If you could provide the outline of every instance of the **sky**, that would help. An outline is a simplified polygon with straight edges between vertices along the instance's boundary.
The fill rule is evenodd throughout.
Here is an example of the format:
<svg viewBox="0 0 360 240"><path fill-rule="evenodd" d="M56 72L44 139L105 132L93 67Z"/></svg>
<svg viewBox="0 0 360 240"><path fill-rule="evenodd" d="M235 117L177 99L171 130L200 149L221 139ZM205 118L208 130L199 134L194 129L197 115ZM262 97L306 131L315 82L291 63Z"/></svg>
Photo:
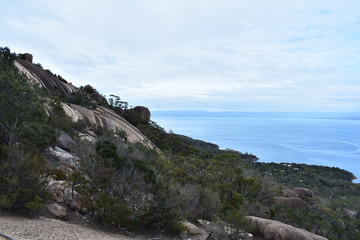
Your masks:
<svg viewBox="0 0 360 240"><path fill-rule="evenodd" d="M253 111L308 111L343 112L360 111L360 0L272 0L83 0L2 0L0 19L0 46L7 46L16 53L33 53L34 61L77 86L91 85L104 95L114 94L130 104L146 106L152 110Z"/></svg>

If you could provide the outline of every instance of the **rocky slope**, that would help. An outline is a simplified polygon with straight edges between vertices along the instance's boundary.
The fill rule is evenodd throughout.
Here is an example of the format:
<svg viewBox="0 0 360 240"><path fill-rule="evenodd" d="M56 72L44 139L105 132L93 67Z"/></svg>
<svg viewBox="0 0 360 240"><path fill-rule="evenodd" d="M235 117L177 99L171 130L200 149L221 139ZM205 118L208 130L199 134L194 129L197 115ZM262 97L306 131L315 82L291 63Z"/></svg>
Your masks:
<svg viewBox="0 0 360 240"><path fill-rule="evenodd" d="M62 103L62 106L66 114L75 122L82 120L89 125L94 125L106 128L115 133L123 130L126 134L126 141L133 143L140 142L151 148L157 148L154 144L135 127L112 110L106 107L98 105L94 110L83 107L79 105ZM49 91L54 92L66 97L70 96L71 94L78 93L80 90L60 77L52 74L51 72L44 70L39 66L32 63L32 54L25 54L27 60L20 59L14 60L14 65L19 71L27 76L29 80L38 85L43 87ZM95 136L93 132L89 132L82 134L83 137L92 140ZM97 99L100 102L107 104L107 100L99 94L93 94Z"/></svg>

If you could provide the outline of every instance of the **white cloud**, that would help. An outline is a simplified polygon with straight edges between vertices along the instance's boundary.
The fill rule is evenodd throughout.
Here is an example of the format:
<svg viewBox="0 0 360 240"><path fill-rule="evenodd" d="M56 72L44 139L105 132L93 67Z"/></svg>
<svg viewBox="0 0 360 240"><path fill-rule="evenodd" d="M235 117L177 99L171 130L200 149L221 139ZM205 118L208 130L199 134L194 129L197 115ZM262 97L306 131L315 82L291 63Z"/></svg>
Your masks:
<svg viewBox="0 0 360 240"><path fill-rule="evenodd" d="M338 110L356 110L360 108L357 98L359 94L360 44L360 1L305 1L301 0L287 1L247 1L227 0L223 1L207 0L192 1L188 0L145 0L97 1L73 0L51 1L38 0L17 2L7 1L3 6L9 10L0 17L1 37L5 45L19 52L29 51L33 53L35 62L39 62L78 86L89 83L106 95L113 93L121 95L124 100L158 109L187 108L207 109L240 110L248 108L255 110L322 110L326 108ZM14 13L21 12L21 19ZM190 104L182 104L185 100ZM215 101L216 105L208 103Z"/></svg>

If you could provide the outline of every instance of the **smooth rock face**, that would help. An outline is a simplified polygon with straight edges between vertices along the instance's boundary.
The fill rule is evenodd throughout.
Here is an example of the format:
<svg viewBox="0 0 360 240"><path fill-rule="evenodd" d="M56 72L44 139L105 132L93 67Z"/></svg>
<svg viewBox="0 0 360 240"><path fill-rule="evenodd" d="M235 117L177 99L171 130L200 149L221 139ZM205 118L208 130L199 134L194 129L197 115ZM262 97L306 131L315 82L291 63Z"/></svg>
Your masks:
<svg viewBox="0 0 360 240"><path fill-rule="evenodd" d="M69 104L62 103L62 106L66 114L75 122L82 120L91 125L97 125L106 128L111 131L115 133L123 130L126 134L126 140L131 143L140 142L149 147L153 149L158 149L155 145L151 143L147 137L140 132L137 128L132 125L122 117L117 114L112 110L106 107L98 106L95 110L91 110L81 106L73 104Z"/></svg>
<svg viewBox="0 0 360 240"><path fill-rule="evenodd" d="M25 74L32 82L37 84L51 91L56 92L64 96L68 96L72 93L80 91L74 86L61 80L57 77L37 66L25 60L20 59L16 59L18 60L14 61L14 65L20 72Z"/></svg>
<svg viewBox="0 0 360 240"><path fill-rule="evenodd" d="M49 204L47 207L50 212L55 216L61 219L66 219L68 217L68 213L66 209L62 206L56 203L52 203L54 204Z"/></svg>
<svg viewBox="0 0 360 240"><path fill-rule="evenodd" d="M296 209L303 209L308 206L307 205L301 198L293 197L289 198L283 197L275 197L274 199L276 204L286 207Z"/></svg>
<svg viewBox="0 0 360 240"><path fill-rule="evenodd" d="M252 216L248 216L245 218L249 219L251 224L254 228L253 234L262 236L266 240L327 240L327 238L314 234L303 229L296 228L290 225L282 223L278 221L260 218Z"/></svg>

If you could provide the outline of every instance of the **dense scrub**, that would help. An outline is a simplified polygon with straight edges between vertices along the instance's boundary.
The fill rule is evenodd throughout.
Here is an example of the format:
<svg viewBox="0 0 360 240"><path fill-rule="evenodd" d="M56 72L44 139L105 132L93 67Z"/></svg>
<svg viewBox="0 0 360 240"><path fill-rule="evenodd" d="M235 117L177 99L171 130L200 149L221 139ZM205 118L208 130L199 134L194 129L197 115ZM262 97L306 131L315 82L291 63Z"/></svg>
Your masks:
<svg viewBox="0 0 360 240"><path fill-rule="evenodd" d="M312 165L290 163L261 163L259 162L253 165L261 173L263 177L267 177L288 187L305 187L314 191L316 200L311 207L303 210L295 210L283 208L276 206L270 208L269 214L271 218L286 222L298 227L303 228L327 237L331 239L360 239L360 216L353 218L349 217L345 212L348 210L359 212L360 208L360 185L352 183L354 177L352 173L338 168Z"/></svg>

